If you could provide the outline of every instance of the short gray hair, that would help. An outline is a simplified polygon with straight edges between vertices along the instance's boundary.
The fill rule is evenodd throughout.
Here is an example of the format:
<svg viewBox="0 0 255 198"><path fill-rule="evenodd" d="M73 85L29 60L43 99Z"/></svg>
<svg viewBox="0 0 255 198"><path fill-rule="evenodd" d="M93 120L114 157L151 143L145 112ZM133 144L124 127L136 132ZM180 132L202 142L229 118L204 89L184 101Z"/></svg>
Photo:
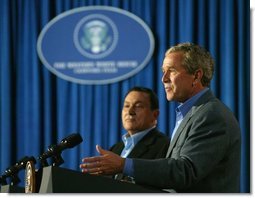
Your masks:
<svg viewBox="0 0 255 198"><path fill-rule="evenodd" d="M170 53L177 52L183 52L184 55L183 66L188 73L193 74L199 69L201 68L203 72L203 76L201 80L202 85L205 86L209 86L214 72L214 61L210 53L203 48L199 46L192 43L182 43L172 47L166 51L165 56L169 55Z"/></svg>

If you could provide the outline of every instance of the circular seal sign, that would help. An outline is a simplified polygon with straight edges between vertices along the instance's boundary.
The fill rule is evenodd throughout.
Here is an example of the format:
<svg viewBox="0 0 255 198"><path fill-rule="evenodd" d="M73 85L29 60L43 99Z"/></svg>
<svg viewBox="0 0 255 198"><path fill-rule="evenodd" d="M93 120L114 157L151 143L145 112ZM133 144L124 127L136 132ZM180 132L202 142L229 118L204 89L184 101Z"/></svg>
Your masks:
<svg viewBox="0 0 255 198"><path fill-rule="evenodd" d="M154 48L154 39L151 31L147 25L137 16L127 11L117 8L106 6L89 6L74 9L64 12L53 19L44 27L39 36L37 44L37 48L38 54L42 62L48 69L59 77L72 82L84 84L105 84L117 82L129 78L143 69L151 58Z"/></svg>
<svg viewBox="0 0 255 198"><path fill-rule="evenodd" d="M33 162L32 161L28 161L26 165L25 172L25 193L35 193L36 184L35 181L36 183L35 174L35 167Z"/></svg>

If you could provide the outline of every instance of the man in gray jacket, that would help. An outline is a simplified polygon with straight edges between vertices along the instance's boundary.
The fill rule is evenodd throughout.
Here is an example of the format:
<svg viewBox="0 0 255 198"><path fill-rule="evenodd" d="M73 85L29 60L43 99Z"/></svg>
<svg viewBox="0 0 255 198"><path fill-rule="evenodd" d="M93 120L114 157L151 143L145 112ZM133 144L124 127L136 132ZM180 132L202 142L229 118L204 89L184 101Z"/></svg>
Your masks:
<svg viewBox="0 0 255 198"><path fill-rule="evenodd" d="M230 193L239 192L240 174L240 157L241 141L239 124L231 111L221 102L215 97L209 89L210 82L213 76L214 68L213 60L210 54L200 46L189 43L183 43L171 48L166 52L162 67L163 75L162 80L168 101L177 101L181 104L176 108L176 124L171 137L171 142L165 159L148 160L129 158L124 159L109 151L104 150L99 146L96 147L101 156L96 157L84 158L81 167L83 172L94 174L105 174L122 173L134 178L137 184L141 184L148 185L163 189L174 189L178 192L212 193L220 193L225 192Z"/></svg>

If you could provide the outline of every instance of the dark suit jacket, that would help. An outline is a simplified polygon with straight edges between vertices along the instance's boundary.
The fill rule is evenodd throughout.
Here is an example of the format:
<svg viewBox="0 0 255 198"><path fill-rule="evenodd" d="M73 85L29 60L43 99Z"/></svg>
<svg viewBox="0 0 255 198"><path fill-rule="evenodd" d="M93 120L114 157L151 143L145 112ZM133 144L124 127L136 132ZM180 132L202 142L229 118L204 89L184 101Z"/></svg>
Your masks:
<svg viewBox="0 0 255 198"><path fill-rule="evenodd" d="M170 141L168 137L164 134L160 132L155 128L154 128L139 141L135 146L128 156L130 158L154 159L161 158L165 158L169 144ZM124 147L124 143L121 141L116 144L110 148L110 152L111 151L119 155L120 155Z"/></svg>
<svg viewBox="0 0 255 198"><path fill-rule="evenodd" d="M139 141L132 150L127 157L131 158L152 159L165 158L169 145L170 141L169 137L159 131L155 128L154 128ZM110 152L111 151L119 155L120 155L123 149L124 149L124 144L122 140L110 148ZM130 181L130 178L127 176L122 175L124 174L118 174L113 176L115 179L120 180Z"/></svg>
<svg viewBox="0 0 255 198"><path fill-rule="evenodd" d="M166 159L152 160L146 160L134 159L134 171L136 183L144 184L164 188L174 189L178 192L195 192L199 193L206 192L212 192L216 193L229 192L227 193L239 192L240 174L240 129L237 121L230 110L226 106L213 96L212 91L207 91L197 102L187 114L180 125L171 143Z"/></svg>

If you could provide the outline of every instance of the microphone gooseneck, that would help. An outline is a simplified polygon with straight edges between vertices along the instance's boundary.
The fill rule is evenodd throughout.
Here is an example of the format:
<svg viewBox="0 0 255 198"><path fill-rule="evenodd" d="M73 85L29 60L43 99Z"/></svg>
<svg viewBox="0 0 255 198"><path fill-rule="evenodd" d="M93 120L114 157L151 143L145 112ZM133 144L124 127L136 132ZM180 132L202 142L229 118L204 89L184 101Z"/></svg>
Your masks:
<svg viewBox="0 0 255 198"><path fill-rule="evenodd" d="M61 156L62 151L69 148L73 148L75 146L79 144L83 141L82 137L78 133L74 133L61 140L61 142L57 145L50 145L47 150L47 151L38 157L38 159L43 167L45 167L49 165L47 161L47 158L52 157L53 161L53 166L58 166L65 162Z"/></svg>

